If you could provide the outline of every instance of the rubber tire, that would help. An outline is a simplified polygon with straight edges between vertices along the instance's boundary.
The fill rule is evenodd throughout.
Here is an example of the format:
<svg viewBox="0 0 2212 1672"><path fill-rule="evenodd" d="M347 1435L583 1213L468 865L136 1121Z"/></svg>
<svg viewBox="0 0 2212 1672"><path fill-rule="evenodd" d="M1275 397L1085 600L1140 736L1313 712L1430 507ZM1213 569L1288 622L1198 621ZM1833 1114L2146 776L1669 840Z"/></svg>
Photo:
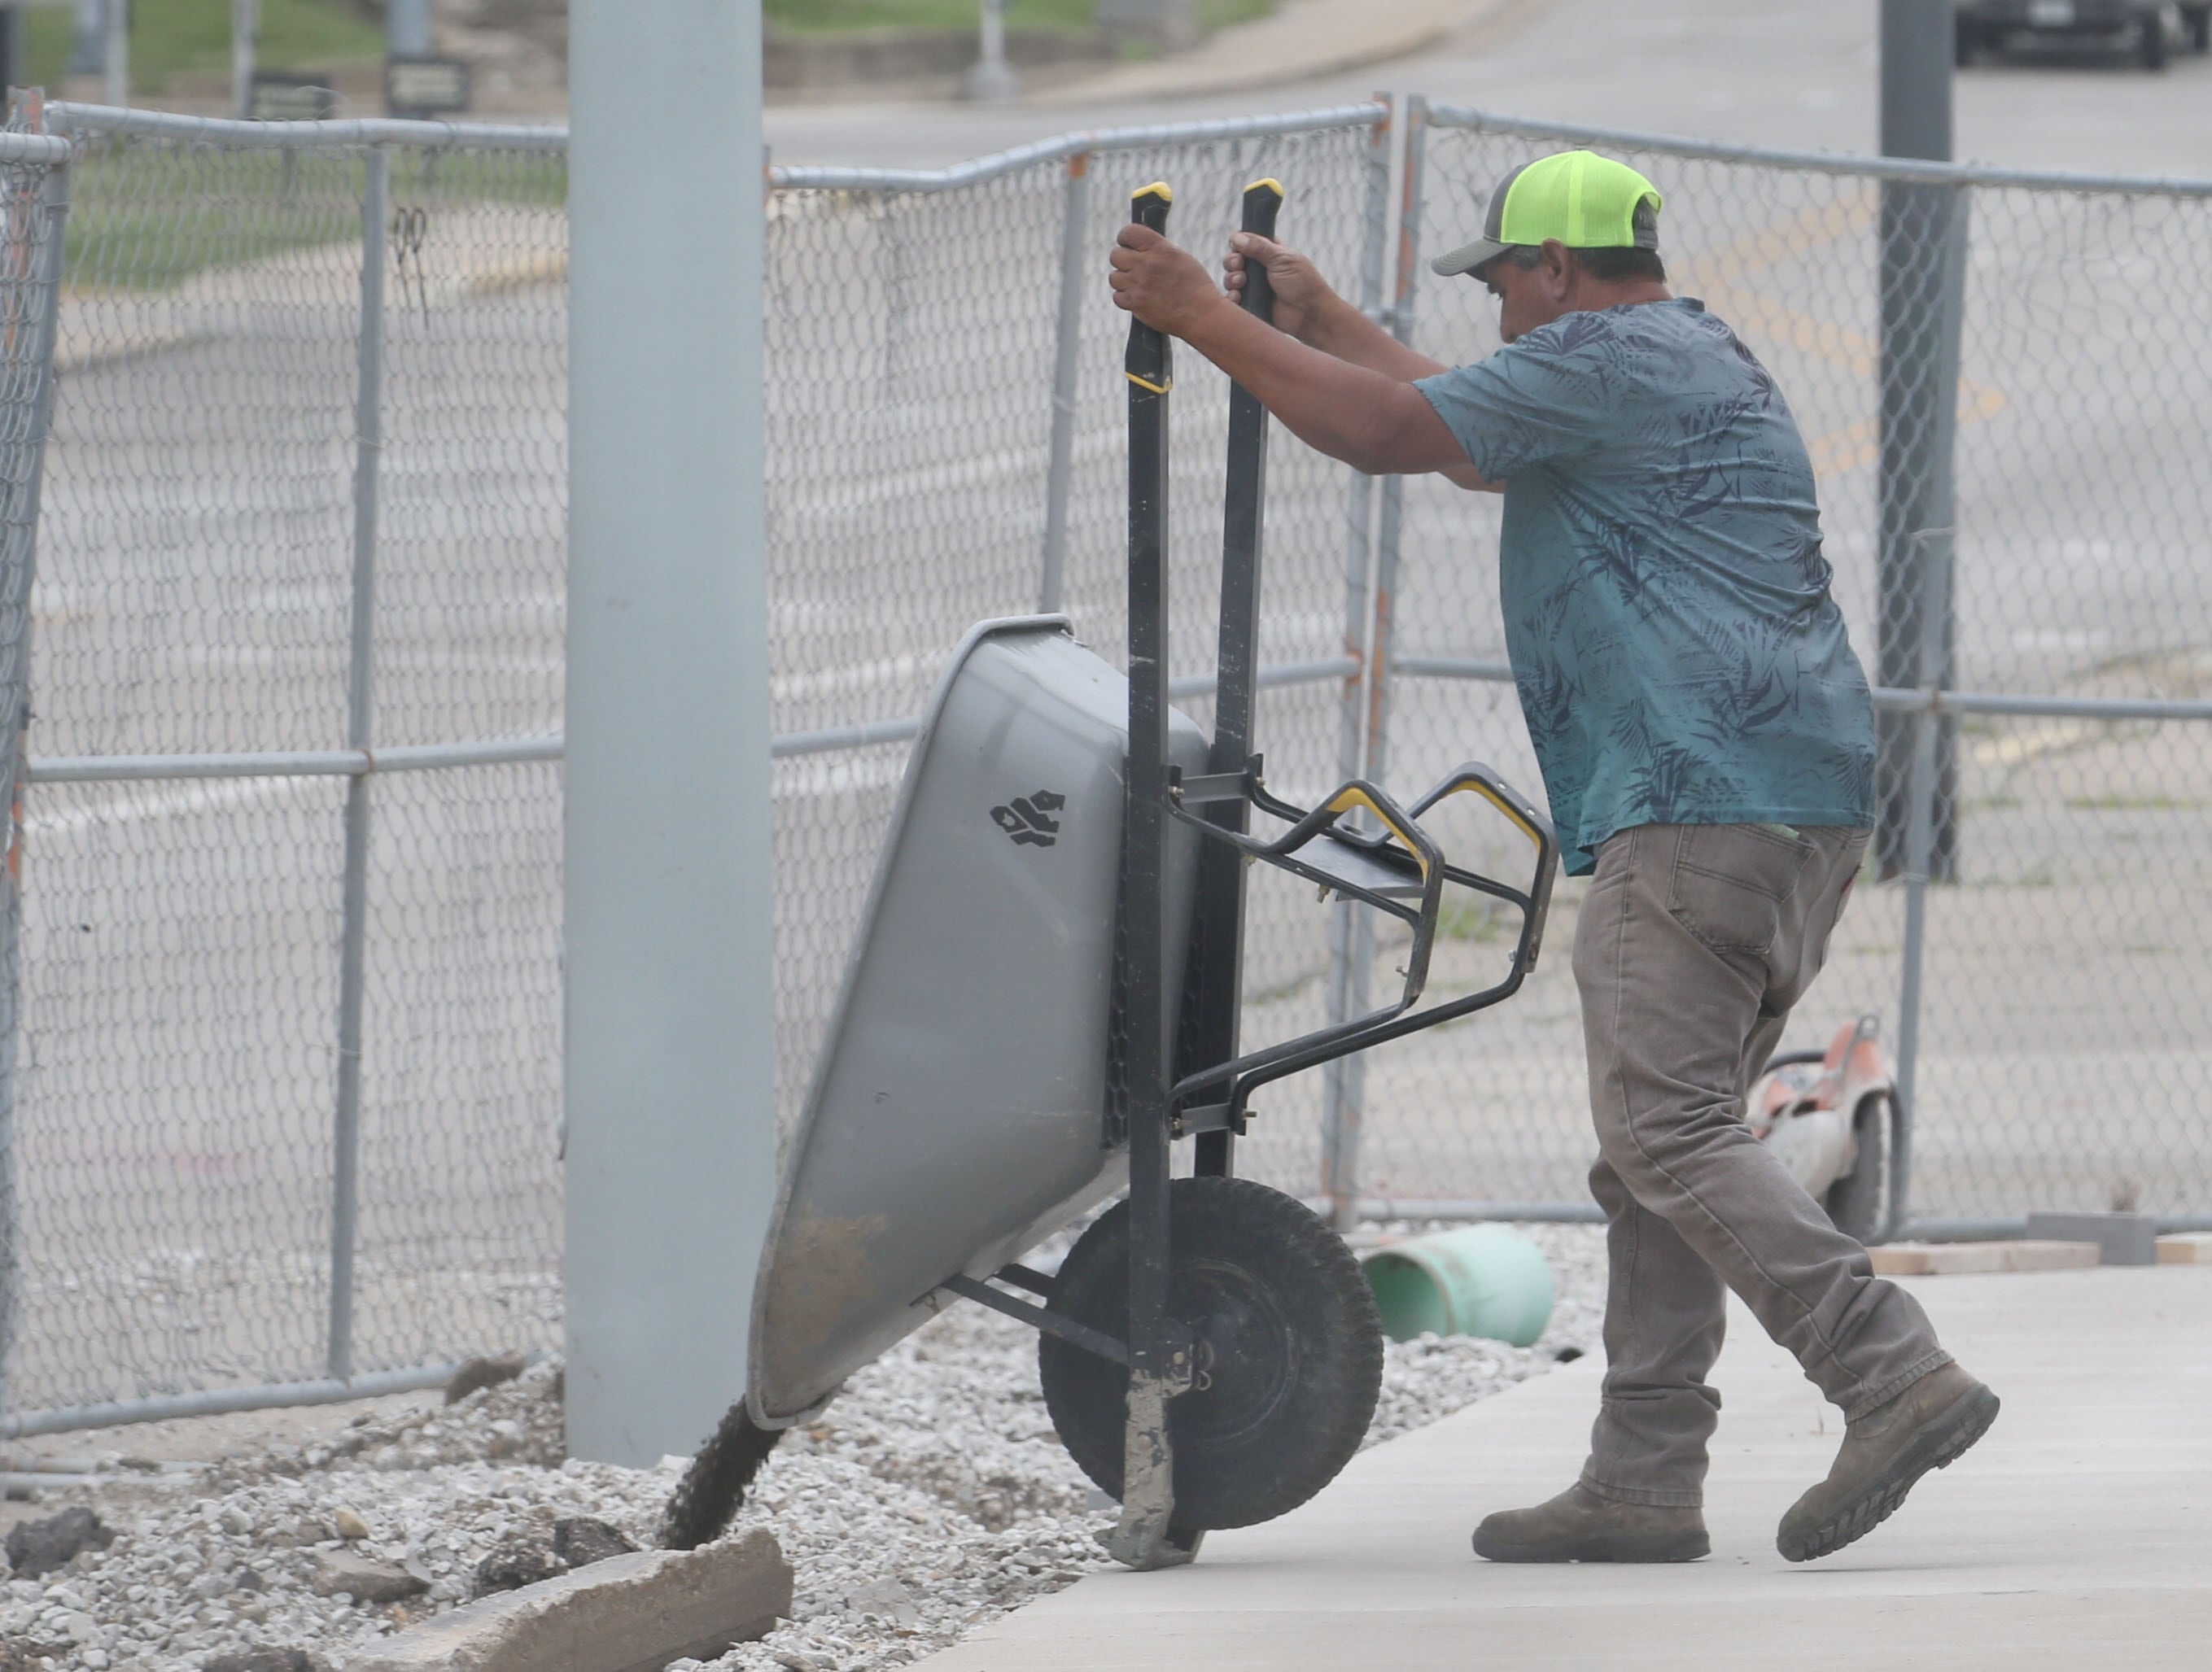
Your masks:
<svg viewBox="0 0 2212 1672"><path fill-rule="evenodd" d="M2193 51L2200 54L2212 51L2212 5L2185 7L2183 13L2190 45Z"/></svg>
<svg viewBox="0 0 2212 1672"><path fill-rule="evenodd" d="M1954 22L1954 65L1963 69L1972 65L1983 49L1980 31L1969 21L1960 19Z"/></svg>
<svg viewBox="0 0 2212 1672"><path fill-rule="evenodd" d="M1264 1523L1299 1505L1332 1481L1358 1448L1374 1416L1384 1357L1381 1321L1361 1268L1340 1238L1298 1200L1248 1178L1200 1177L1171 1181L1170 1310L1213 1349L1211 1386L1179 1396L1169 1404L1176 1524L1198 1530ZM1039 1369L1045 1403L1064 1445L1090 1480L1118 1501L1123 1481L1127 1369L1047 1334L1039 1337ZM1069 1318L1121 1338L1126 1336L1129 1217L1125 1200L1090 1227L1063 1262L1048 1305Z"/></svg>
<svg viewBox="0 0 2212 1672"><path fill-rule="evenodd" d="M1853 1167L1832 1184L1823 1196L1823 1206L1836 1228L1867 1245L1883 1231L1886 1211L1884 1198L1893 1129L1893 1107L1889 1095L1876 1093L1864 1099L1852 1118L1856 1147Z"/></svg>

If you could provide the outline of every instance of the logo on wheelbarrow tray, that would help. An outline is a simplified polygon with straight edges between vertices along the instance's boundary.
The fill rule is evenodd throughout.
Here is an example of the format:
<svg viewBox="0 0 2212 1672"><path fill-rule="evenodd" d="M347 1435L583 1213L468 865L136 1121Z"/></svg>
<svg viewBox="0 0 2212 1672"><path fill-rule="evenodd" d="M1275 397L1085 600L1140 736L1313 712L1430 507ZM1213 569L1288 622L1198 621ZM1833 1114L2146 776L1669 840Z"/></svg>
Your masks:
<svg viewBox="0 0 2212 1672"><path fill-rule="evenodd" d="M1066 806L1066 797L1056 792L1042 790L990 809L990 816L1015 844L1048 847L1054 845L1060 821L1053 816Z"/></svg>

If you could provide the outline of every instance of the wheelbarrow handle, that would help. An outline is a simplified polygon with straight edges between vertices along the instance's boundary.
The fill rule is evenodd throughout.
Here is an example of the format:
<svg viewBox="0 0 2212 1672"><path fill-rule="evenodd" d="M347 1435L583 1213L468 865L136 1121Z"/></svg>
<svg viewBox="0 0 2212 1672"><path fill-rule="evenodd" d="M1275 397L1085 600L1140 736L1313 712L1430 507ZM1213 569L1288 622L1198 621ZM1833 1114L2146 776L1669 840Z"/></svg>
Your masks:
<svg viewBox="0 0 2212 1672"><path fill-rule="evenodd" d="M1168 340L1164 333L1133 318L1125 356L1125 373L1131 382L1141 389L1163 397L1168 392L1172 382L1171 364ZM1133 223L1164 234L1173 194L1170 187L1164 182L1153 182L1133 193L1131 215Z"/></svg>
<svg viewBox="0 0 2212 1672"><path fill-rule="evenodd" d="M1274 239L1278 214L1285 197L1283 186L1272 177L1249 184L1243 193L1241 231ZM1264 322L1272 323L1273 300L1272 284L1265 264L1248 259L1244 268L1244 283L1242 293L1242 307Z"/></svg>

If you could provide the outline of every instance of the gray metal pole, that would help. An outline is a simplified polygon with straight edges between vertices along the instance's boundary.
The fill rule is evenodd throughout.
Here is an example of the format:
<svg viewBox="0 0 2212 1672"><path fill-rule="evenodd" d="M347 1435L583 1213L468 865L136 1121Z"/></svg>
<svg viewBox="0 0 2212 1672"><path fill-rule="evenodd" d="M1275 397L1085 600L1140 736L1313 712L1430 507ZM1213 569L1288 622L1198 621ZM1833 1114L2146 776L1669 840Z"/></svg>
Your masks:
<svg viewBox="0 0 2212 1672"><path fill-rule="evenodd" d="M71 52L64 72L71 76L100 74L103 69L105 49L105 20L107 0L74 0L74 31Z"/></svg>
<svg viewBox="0 0 2212 1672"><path fill-rule="evenodd" d="M434 51L430 0L386 0L387 51L393 55L425 56Z"/></svg>
<svg viewBox="0 0 2212 1672"><path fill-rule="evenodd" d="M233 0L232 64L234 117L244 120L252 115L252 80L255 69L260 0Z"/></svg>
<svg viewBox="0 0 2212 1672"><path fill-rule="evenodd" d="M568 1442L574 1455L636 1466L697 1446L744 1387L750 1295L773 1193L777 1146L774 1094L768 610L763 512L762 27L759 0L663 0L647 29L620 0L577 0L571 9L570 387L565 843L566 1381Z"/></svg>
<svg viewBox="0 0 2212 1672"><path fill-rule="evenodd" d="M14 1134L20 1016L20 884L22 771L30 714L31 607L45 441L51 427L54 389L53 359L70 179L65 166L48 168L40 185L37 208L21 222L23 207L10 205L11 269L19 255L22 266L10 273L9 284L21 301L7 308L8 360L29 367L35 381L21 429L8 438L6 490L15 511L0 527L0 621L12 626L17 636L10 655L0 656L0 810L7 816L7 863L0 878L0 1414L11 1409L10 1369L21 1275ZM33 102L27 106L34 130L43 129L42 110Z"/></svg>
<svg viewBox="0 0 2212 1672"><path fill-rule="evenodd" d="M1083 306L1091 280L1085 243L1088 225L1090 153L1085 152L1067 159L1064 203L1044 543L1039 601L1042 614L1060 611L1063 589Z"/></svg>
<svg viewBox="0 0 2212 1672"><path fill-rule="evenodd" d="M103 0L102 21L104 39L103 67L105 101L112 106L123 107L130 103L129 49L129 11L131 0Z"/></svg>
<svg viewBox="0 0 2212 1672"><path fill-rule="evenodd" d="M1017 96L1016 80L1006 60L1005 39L1005 0L980 0L979 35L979 58L967 76L966 91L969 100L981 102L1004 102Z"/></svg>
<svg viewBox="0 0 2212 1672"><path fill-rule="evenodd" d="M1375 478L1354 472L1346 519L1350 529L1344 584L1344 645L1358 669L1345 680L1339 712L1338 777L1346 780L1365 773L1370 690L1374 675L1371 550ZM1321 1192L1329 1205L1329 1218L1340 1231L1356 1219L1358 1128L1361 1118L1364 1077L1357 1053L1332 1060L1323 1067ZM1366 203L1358 303L1372 318L1381 312L1389 245L1392 153L1398 125L1387 116L1372 130L1366 161ZM1345 901L1330 911L1327 1024L1337 1026L1364 1007L1367 982L1363 968L1372 960L1371 933L1364 909Z"/></svg>
<svg viewBox="0 0 2212 1672"><path fill-rule="evenodd" d="M1894 1235L1909 1220L1913 1126L1917 1115L1917 1071L1920 1042L1927 893L1936 844L1938 747L1947 723L1933 700L1942 688L1948 650L1946 606L1950 597L1954 544L1952 530L1929 530L1916 541L1916 555L1925 587L1920 616L1922 639L1917 669L1917 682L1929 706L1904 718L1912 729L1914 742L1909 780L1910 806L1905 859L1905 912L1896 1071L1898 1108L1890 1164L1890 1199L1885 1235Z"/></svg>
<svg viewBox="0 0 2212 1672"><path fill-rule="evenodd" d="M1389 772L1389 723L1395 641L1395 607L1404 491L1404 478L1395 475L1382 479L1375 548L1363 754L1365 776L1379 785ZM1388 321L1394 337L1409 344L1413 326L1425 128L1424 100L1413 94L1405 100L1394 283ZM1349 1117L1340 1121L1334 1161L1349 1206L1340 1208L1334 1222L1346 1231L1358 1218L1366 1059L1364 1052L1343 1058L1342 1097ZM1349 968L1348 1014L1363 1014L1370 1007L1374 954L1374 915L1364 910L1356 912Z"/></svg>
<svg viewBox="0 0 2212 1672"><path fill-rule="evenodd" d="M1927 591L1917 567L1920 534L1953 524L1953 454L1964 275L1964 197L1955 186L1887 180L1881 193L1879 271L1880 347L1878 520L1878 684L1913 684L1923 638L1917 617ZM1955 26L1952 0L1882 0L1881 13L1881 145L1883 154L1948 161L1953 153L1952 84ZM1907 785L1917 730L1899 717L1880 717L1876 855L1881 874L1896 874L1911 811ZM1957 831L1949 810L1955 778L1954 742L1948 727L1937 743L1938 811L1929 875L1948 880L1954 868ZM1946 600L1942 639L1947 665L1951 636Z"/></svg>
<svg viewBox="0 0 2212 1672"><path fill-rule="evenodd" d="M344 807L337 1091L333 1136L331 1244L326 1366L331 1378L343 1380L352 1374L352 1340L357 1215L361 1075L372 773L349 778ZM384 289L390 209L390 153L380 146L368 152L362 215L361 322L358 351L347 747L366 752L372 745L375 572L380 460L381 375L385 326Z"/></svg>

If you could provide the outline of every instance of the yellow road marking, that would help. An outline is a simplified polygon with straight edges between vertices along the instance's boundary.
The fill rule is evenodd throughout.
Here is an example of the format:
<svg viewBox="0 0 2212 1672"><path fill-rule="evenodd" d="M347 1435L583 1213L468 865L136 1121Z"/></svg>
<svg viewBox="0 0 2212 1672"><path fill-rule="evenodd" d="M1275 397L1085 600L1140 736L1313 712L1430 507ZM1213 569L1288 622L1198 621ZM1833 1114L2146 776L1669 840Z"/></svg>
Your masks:
<svg viewBox="0 0 2212 1672"><path fill-rule="evenodd" d="M2047 754L2061 752L2097 736L2100 728L2088 723L2074 722L2042 727L2025 734L1984 740L1973 744L1972 757L1978 765L2007 767L2019 766Z"/></svg>
<svg viewBox="0 0 2212 1672"><path fill-rule="evenodd" d="M1879 379L1879 344L1863 334L1795 309L1745 285L1749 277L1788 259L1806 256L1846 235L1863 232L1873 224L1879 209L1879 188L1871 184L1853 193L1813 205L1692 258L1708 302L1747 340L1780 343L1872 381ZM1811 439L1807 447L1817 474L1830 476L1872 464L1879 456L1879 421L1859 421ZM2009 405L2004 391L1961 376L1957 421L1961 427L1992 416Z"/></svg>

